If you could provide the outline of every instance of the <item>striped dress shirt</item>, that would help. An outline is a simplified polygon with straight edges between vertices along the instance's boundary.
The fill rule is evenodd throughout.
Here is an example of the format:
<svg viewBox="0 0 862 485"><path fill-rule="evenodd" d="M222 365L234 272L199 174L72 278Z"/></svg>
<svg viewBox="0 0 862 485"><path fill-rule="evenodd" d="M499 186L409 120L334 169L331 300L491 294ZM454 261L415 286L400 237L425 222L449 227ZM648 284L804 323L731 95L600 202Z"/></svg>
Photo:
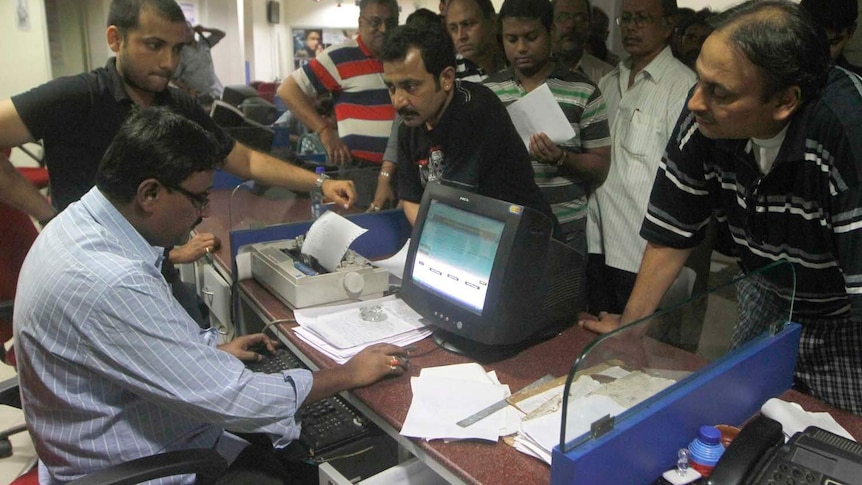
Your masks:
<svg viewBox="0 0 862 485"><path fill-rule="evenodd" d="M324 92L332 92L339 136L355 158L381 164L390 133L395 112L382 76L383 70L382 62L363 44L361 37L331 46L292 74L300 89L311 99Z"/></svg>
<svg viewBox="0 0 862 485"><path fill-rule="evenodd" d="M664 149L695 79L694 73L672 56L671 49L667 47L636 75L633 85L629 88L630 60L623 61L598 84L606 102L612 142L611 163L606 182L595 191L590 200L587 234L589 253L604 254L607 266L632 273L638 272L647 241L638 235L647 207L649 196Z"/></svg>
<svg viewBox="0 0 862 485"><path fill-rule="evenodd" d="M174 299L159 270L163 249L151 246L95 187L78 202L71 204L42 231L29 253L21 270L14 314L14 332L18 370L26 421L40 459L40 483L62 483L110 465L166 451L215 446L224 429L268 434L279 447L299 437L300 427L295 413L310 391L313 379L307 370L294 370L272 375L249 372L237 358L216 348L217 333L212 329L202 331ZM188 483L192 477L165 479L162 483Z"/></svg>

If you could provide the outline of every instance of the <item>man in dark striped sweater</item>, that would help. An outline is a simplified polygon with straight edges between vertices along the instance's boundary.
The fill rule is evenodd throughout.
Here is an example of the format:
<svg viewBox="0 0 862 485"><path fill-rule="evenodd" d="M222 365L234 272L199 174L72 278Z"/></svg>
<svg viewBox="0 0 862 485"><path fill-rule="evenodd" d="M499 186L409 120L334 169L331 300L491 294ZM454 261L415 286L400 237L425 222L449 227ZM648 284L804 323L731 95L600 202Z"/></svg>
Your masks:
<svg viewBox="0 0 862 485"><path fill-rule="evenodd" d="M587 328L604 332L652 313L693 247L701 240L711 215L719 221L719 238L737 258L742 270L749 274L775 261L788 261L795 271L795 285L754 276L739 284L740 317L732 341L737 346L765 331L763 322L790 305L789 297L795 291L791 319L803 324L794 387L843 409L862 414L862 156L862 81L845 70L830 68L827 37L797 5L782 0L748 1L723 13L715 32L707 39L696 64L698 79L666 148L651 195L649 207L640 233L648 242L635 286L623 313L581 323ZM763 286L779 287L775 297L769 297Z"/></svg>

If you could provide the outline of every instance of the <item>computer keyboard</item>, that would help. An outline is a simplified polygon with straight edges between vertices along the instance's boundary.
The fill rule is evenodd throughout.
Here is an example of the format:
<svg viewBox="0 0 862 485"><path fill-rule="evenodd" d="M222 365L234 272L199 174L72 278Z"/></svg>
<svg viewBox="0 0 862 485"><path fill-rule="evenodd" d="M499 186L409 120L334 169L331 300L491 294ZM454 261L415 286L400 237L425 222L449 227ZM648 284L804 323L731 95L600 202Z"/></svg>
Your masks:
<svg viewBox="0 0 862 485"><path fill-rule="evenodd" d="M302 406L301 411L302 428L299 442L307 451L310 456L315 456L356 440L371 433L371 423L363 416L350 406L340 396L332 396L313 403ZM264 360L247 364L248 369L256 372L273 373L296 368L306 368L300 360L287 349L279 348L273 353L264 355Z"/></svg>

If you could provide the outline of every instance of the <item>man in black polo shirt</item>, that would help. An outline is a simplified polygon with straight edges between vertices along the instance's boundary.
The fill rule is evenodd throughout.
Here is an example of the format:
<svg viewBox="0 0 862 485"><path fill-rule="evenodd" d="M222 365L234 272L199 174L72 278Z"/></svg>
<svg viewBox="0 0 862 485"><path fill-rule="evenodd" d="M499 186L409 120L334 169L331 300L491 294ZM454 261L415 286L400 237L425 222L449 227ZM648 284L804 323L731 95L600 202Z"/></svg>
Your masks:
<svg viewBox="0 0 862 485"><path fill-rule="evenodd" d="M406 24L393 30L381 55L384 68L384 79L395 107L404 122L399 130L398 188L404 211L411 223L415 221L425 186L428 182L436 182L529 207L545 214L556 224L556 219L536 184L529 155L505 108L494 93L485 86L455 80L455 59L451 38L441 29Z"/></svg>
<svg viewBox="0 0 862 485"><path fill-rule="evenodd" d="M719 15L714 32L706 40L696 63L698 80L670 138L655 181L640 233L648 242L633 291L623 313L581 322L587 328L606 332L652 313L691 251L703 237L711 217L715 217L724 251L733 253L744 272L750 273L779 260L793 264L795 283L753 274L736 285L740 309L732 344L741 344L761 334L777 317L785 322L793 294L791 320L803 324L793 386L831 404L858 414L862 413L862 218L862 95L858 89L859 78L844 69L831 68L826 36L797 5L785 0L748 1ZM762 289L767 286L778 289L777 297Z"/></svg>
<svg viewBox="0 0 862 485"><path fill-rule="evenodd" d="M319 185L327 197L342 205L350 204L356 196L351 182L320 179L313 173L252 150L227 136L186 93L167 85L180 59L180 51L186 40L184 14L174 0L114 0L110 8L107 32L108 45L116 55L102 68L75 76L60 78L0 102L0 148L16 146L41 139L45 148L45 159L50 175L52 202L57 212L77 200L92 187L100 159L121 124L132 110L139 106L167 105L203 126L217 137L226 160L224 169L241 177L300 190L312 190ZM43 215L48 203L35 188L11 176L9 171L0 169L0 186L15 185L13 206L41 208ZM171 262L177 263L194 261L213 248L214 238L198 237L184 247L174 248L170 255ZM45 222L47 218L37 216L35 208L31 214Z"/></svg>

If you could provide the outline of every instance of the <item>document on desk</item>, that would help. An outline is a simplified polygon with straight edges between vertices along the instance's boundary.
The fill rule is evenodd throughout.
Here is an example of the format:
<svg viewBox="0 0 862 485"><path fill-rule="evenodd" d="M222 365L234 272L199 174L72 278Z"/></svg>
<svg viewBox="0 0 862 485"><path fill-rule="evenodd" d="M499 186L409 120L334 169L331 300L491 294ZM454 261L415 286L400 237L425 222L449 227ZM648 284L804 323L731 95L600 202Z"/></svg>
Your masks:
<svg viewBox="0 0 862 485"><path fill-rule="evenodd" d="M507 109L514 125L529 151L529 141L531 136L542 131L555 143L559 144L574 138L577 134L566 117L550 90L547 84L542 85L508 106Z"/></svg>
<svg viewBox="0 0 862 485"><path fill-rule="evenodd" d="M375 343L385 342L403 346L420 340L430 335L431 331L418 314L402 300L391 295L382 298L339 305L308 308L295 311L295 317L300 326L294 329L296 335L338 363L343 363L364 348Z"/></svg>
<svg viewBox="0 0 862 485"><path fill-rule="evenodd" d="M465 416L470 415L510 395L509 386L500 384L494 373L486 373L479 364L472 363L421 369L420 376L411 378L411 386L413 398L401 431L401 435L429 440L436 439L480 439L490 441L497 441L501 433L507 433L507 421L511 419L512 411L517 422L520 418L520 414L512 408L502 410L465 428L458 426L457 422Z"/></svg>
<svg viewBox="0 0 862 485"><path fill-rule="evenodd" d="M320 264L330 272L335 272L349 247L355 239L368 230L331 211L327 211L313 223L305 237L301 250L302 254L314 256Z"/></svg>

